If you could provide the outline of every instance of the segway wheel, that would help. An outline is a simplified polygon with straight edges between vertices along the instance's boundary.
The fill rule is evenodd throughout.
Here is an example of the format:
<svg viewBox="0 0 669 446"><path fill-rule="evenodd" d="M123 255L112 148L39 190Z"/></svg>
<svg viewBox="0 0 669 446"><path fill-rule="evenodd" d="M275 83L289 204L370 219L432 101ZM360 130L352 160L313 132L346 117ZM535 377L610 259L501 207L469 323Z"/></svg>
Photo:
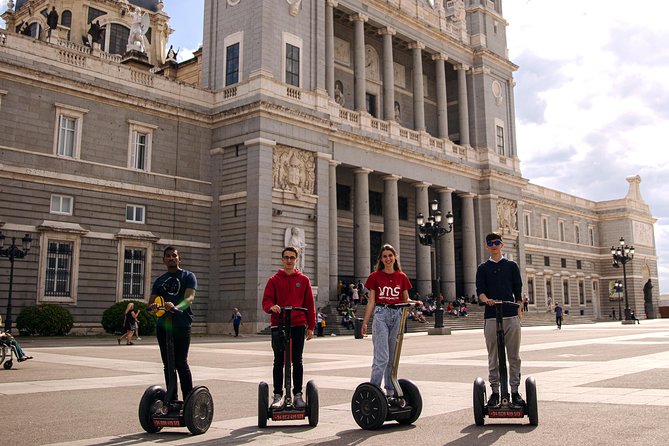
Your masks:
<svg viewBox="0 0 669 446"><path fill-rule="evenodd" d="M319 419L319 405L318 388L316 384L313 380L308 381L306 386L307 408L307 416L309 421L309 425L314 427L318 425Z"/></svg>
<svg viewBox="0 0 669 446"><path fill-rule="evenodd" d="M260 382L258 388L258 428L264 428L267 426L269 403L269 388L268 384L264 382Z"/></svg>
<svg viewBox="0 0 669 446"><path fill-rule="evenodd" d="M206 386L197 386L189 393L184 404L183 414L186 426L193 435L199 435L207 432L212 422L214 410L214 406L213 399L210 392Z"/></svg>
<svg viewBox="0 0 669 446"><path fill-rule="evenodd" d="M153 425L153 415L157 412L158 407L162 406L162 402L165 396L166 390L156 384L146 389L140 401L138 413L140 424L145 431L149 433L155 433L161 430L163 428Z"/></svg>
<svg viewBox="0 0 669 446"><path fill-rule="evenodd" d="M352 414L356 422L362 429L369 430L375 430L381 427L386 420L388 413L388 405L386 397L380 388L370 383L363 383L358 386L355 391L352 399L351 406Z"/></svg>
<svg viewBox="0 0 669 446"><path fill-rule="evenodd" d="M482 378L478 377L474 382L473 391L473 405L475 424L478 426L484 426L484 411L486 395L485 383Z"/></svg>
<svg viewBox="0 0 669 446"><path fill-rule="evenodd" d="M13 361L11 359L4 362L3 366L5 370L7 370L11 369L13 365Z"/></svg>
<svg viewBox="0 0 669 446"><path fill-rule="evenodd" d="M419 417L422 411L422 398L419 390L415 383L407 379L399 379L398 381L402 390L403 395L407 405L412 406L411 415L409 418L397 420L399 423L407 425L415 422Z"/></svg>
<svg viewBox="0 0 669 446"><path fill-rule="evenodd" d="M536 383L534 377L528 377L525 382L527 401L526 400L527 407L527 411L529 419L531 425L535 426L538 425L538 407L537 400Z"/></svg>

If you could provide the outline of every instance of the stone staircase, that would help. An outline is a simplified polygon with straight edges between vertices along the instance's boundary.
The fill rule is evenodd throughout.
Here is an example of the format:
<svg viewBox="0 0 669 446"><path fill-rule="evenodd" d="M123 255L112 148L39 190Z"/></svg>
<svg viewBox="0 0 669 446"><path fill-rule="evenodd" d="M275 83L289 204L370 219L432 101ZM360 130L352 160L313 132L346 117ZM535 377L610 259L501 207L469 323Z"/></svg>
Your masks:
<svg viewBox="0 0 669 446"><path fill-rule="evenodd" d="M469 305L469 315L465 317L458 317L444 314L444 326L452 329L450 330L482 329L484 324L483 319L483 308L476 305ZM337 304L333 303L322 308L324 314L327 318L323 336L354 336L354 330L346 328L341 325L341 318L336 309ZM555 313L531 309L523 314L522 325L526 327L535 326L548 326L555 325ZM407 319L408 333L425 332L434 325L434 317L426 316L426 322L422 323ZM563 319L563 325L578 324L594 324L595 320L587 315L574 315L568 314ZM365 310L365 305L359 305L355 311L356 317L363 318ZM366 330L369 335L372 330L372 322L371 319ZM269 334L271 328L267 327L259 334Z"/></svg>

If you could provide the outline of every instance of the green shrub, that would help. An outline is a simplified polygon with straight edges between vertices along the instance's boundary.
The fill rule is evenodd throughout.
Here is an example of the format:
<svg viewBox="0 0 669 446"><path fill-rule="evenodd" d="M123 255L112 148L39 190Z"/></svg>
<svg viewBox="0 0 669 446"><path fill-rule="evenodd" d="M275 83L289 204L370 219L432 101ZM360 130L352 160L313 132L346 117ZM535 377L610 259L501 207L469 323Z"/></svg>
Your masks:
<svg viewBox="0 0 669 446"><path fill-rule="evenodd" d="M140 336L147 336L155 334L156 324L156 318L154 314L147 311L147 305L141 301L131 300L133 301L122 301L114 304L104 311L101 322L105 332L112 334L119 334L126 331L123 326L126 308L129 302L134 302L134 310L139 310L138 316L139 324L139 330Z"/></svg>
<svg viewBox="0 0 669 446"><path fill-rule="evenodd" d="M19 314L16 321L17 327L21 335L61 336L65 335L72 329L74 322L73 317L67 309L55 304L40 304L42 305L24 307Z"/></svg>

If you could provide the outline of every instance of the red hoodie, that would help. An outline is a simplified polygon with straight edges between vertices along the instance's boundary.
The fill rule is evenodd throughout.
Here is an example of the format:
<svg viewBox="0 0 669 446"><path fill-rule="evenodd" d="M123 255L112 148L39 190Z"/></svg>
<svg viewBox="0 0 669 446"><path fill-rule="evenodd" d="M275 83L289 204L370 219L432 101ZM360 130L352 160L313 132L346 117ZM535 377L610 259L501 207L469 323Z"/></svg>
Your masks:
<svg viewBox="0 0 669 446"><path fill-rule="evenodd" d="M301 311L294 311L291 315L291 326L302 326L306 325L308 330L313 331L316 323L314 298L310 281L308 277L296 269L293 274L287 275L283 269L279 269L277 273L271 277L268 281L263 294L262 307L266 313L270 313L270 308L274 305L284 306L302 307L308 310L307 316ZM271 327L278 326L279 320L279 315L271 312Z"/></svg>

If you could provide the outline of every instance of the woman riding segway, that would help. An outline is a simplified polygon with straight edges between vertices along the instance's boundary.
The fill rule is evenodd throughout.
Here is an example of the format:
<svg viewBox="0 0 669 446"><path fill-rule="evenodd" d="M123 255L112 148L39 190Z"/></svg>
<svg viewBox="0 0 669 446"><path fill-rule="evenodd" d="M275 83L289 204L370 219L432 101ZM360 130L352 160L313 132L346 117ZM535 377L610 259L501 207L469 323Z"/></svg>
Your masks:
<svg viewBox="0 0 669 446"><path fill-rule="evenodd" d="M368 321L373 313L373 337L374 355L370 382L360 384L354 393L351 406L353 416L357 424L364 429L378 429L386 420L396 420L403 424L412 424L419 416L422 409L422 399L418 388L412 381L404 379L397 380L397 372L408 306L412 304L422 305L420 301L409 300L408 291L412 288L408 278L402 271L397 253L391 245L387 244L382 247L378 257L375 271L370 275L364 286L370 291L362 326L362 336L366 335ZM385 394L380 388L383 379Z"/></svg>

